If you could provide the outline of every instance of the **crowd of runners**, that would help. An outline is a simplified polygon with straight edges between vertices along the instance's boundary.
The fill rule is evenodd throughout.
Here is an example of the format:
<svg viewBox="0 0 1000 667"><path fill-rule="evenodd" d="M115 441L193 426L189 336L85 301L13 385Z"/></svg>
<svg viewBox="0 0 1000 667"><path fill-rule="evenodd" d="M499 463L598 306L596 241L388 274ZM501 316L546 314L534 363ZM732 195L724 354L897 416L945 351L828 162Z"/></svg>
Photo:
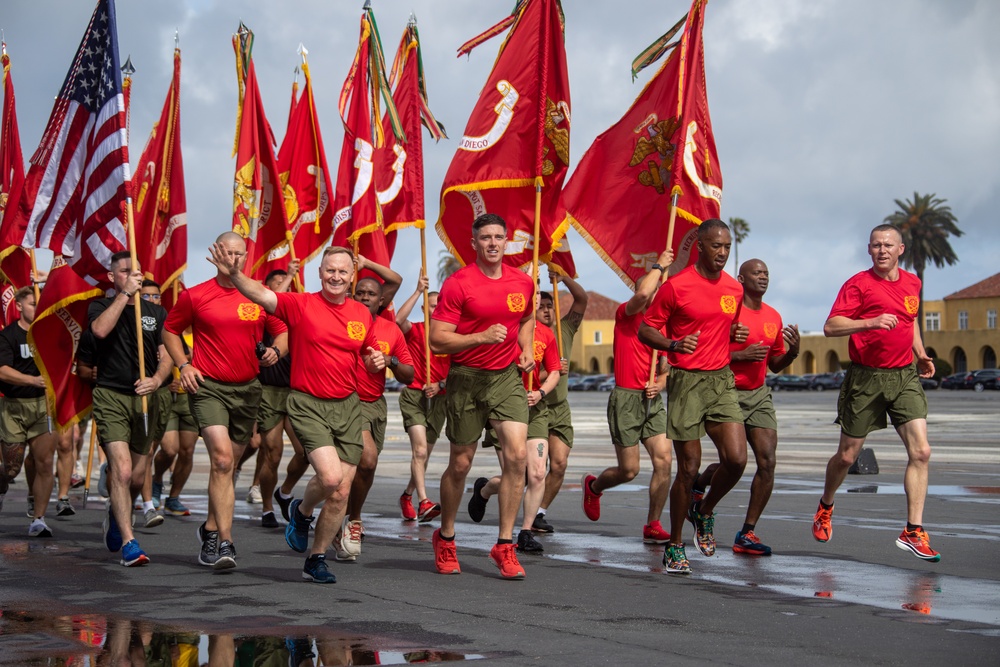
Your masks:
<svg viewBox="0 0 1000 667"><path fill-rule="evenodd" d="M284 528L288 548L306 555L301 577L320 584L337 581L326 562L329 551L340 561L355 561L362 553L364 503L375 479L387 425L386 372L404 385L398 403L412 452L409 480L398 501L403 520L441 523L432 536L434 566L442 575L462 572L454 538L463 504L472 522L482 522L490 498L497 497L498 537L488 554L504 579L525 578L519 555L545 550L537 536L555 531L547 511L563 484L574 437L567 387L568 355L587 309L587 292L573 279L560 277L573 302L557 320L555 294L537 291L529 275L503 264L508 232L503 218L485 213L471 227L476 261L457 271L434 293L422 274L412 294L393 312L391 305L403 279L398 273L340 247L326 248L319 265L320 291L305 294L290 290L298 267L272 272L262 284L242 274L246 245L239 235L226 231L209 250L216 276L181 293L169 313L160 306L159 285L146 279L126 251L111 257L112 295L92 302L77 353L77 374L93 383L93 418L104 457L99 486L107 501L103 543L127 567L150 562L133 533L134 511L147 529L190 512L181 500L199 435L209 453L208 515L198 528L197 562L220 571L238 566L233 522L237 476L256 453L248 502L261 504L261 527ZM735 554L770 556L757 530L774 485L778 425L765 375L788 367L799 353L799 332L762 300L769 286L768 267L758 258L742 263L735 278L726 273L732 234L721 220L707 220L699 226L697 263L666 277L674 255L663 252L614 316L614 384L606 413L617 464L582 478L582 511L592 522L600 520L602 493L637 477L642 443L653 465L642 541L664 546L664 572L690 573L683 536L687 520L694 526L693 545L707 557L716 553L714 511L745 472L748 444L756 463L745 521L731 545ZM823 330L829 336L848 336L851 363L838 400L839 448L830 461L811 533L820 542L831 540L834 496L870 432L892 423L906 448L906 524L895 544L928 562L940 560L921 524L928 475L927 402L918 379L935 373L915 325L921 283L899 267L902 239L894 226L878 225L868 239L872 265L843 284ZM47 415L44 382L26 338L35 311L35 292L29 287L15 294L20 319L0 332L1 447L0 504L23 464L28 488L29 536L52 537L45 517L57 477L56 515L70 515L69 488L83 481L74 465L81 442L79 427L57 435ZM441 434L451 443L437 501L428 496L427 461ZM474 480L467 500L467 477L480 444L497 453L499 474ZM703 469L701 442L707 434L719 458ZM278 484L285 436L295 450ZM431 325L410 317L422 299ZM311 467L313 473L298 498L292 492Z"/></svg>

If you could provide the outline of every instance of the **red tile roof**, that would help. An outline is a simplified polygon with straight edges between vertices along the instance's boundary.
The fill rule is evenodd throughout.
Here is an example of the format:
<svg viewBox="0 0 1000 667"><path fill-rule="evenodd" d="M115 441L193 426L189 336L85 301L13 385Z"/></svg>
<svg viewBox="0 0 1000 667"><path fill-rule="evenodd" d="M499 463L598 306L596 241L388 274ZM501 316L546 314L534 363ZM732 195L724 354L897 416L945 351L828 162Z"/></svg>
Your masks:
<svg viewBox="0 0 1000 667"><path fill-rule="evenodd" d="M944 297L945 300L979 298L996 297L1000 297L1000 273L996 274L970 286Z"/></svg>
<svg viewBox="0 0 1000 667"><path fill-rule="evenodd" d="M621 303L593 291L587 291L589 297L587 309L584 316L584 320L614 320L616 310ZM559 295L560 305L560 313L564 315L569 309L573 302L572 296L566 291L561 290Z"/></svg>

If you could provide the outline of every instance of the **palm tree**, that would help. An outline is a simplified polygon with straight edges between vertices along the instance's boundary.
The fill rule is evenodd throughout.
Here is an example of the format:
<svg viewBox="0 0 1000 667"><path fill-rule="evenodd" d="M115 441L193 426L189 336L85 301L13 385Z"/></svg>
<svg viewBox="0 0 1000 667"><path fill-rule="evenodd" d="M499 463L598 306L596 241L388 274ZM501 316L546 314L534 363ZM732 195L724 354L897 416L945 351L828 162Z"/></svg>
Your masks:
<svg viewBox="0 0 1000 667"><path fill-rule="evenodd" d="M902 265L906 268L911 268L921 281L917 321L921 331L923 330L923 282L925 269L930 261L938 268L957 263L958 259L948 240L949 236L961 237L963 233L957 226L957 219L944 199L937 198L935 194L921 195L915 191L912 201L895 200L898 210L885 218L884 222L891 224L899 229L904 247L904 252L901 258Z"/></svg>
<svg viewBox="0 0 1000 667"><path fill-rule="evenodd" d="M736 217L731 217L728 221L733 234L734 246L735 262L733 270L735 274L739 270L738 248L739 244L743 242L750 233L750 226L744 219Z"/></svg>
<svg viewBox="0 0 1000 667"><path fill-rule="evenodd" d="M458 259L447 250L440 250L439 255L437 277L439 285L443 284L446 278L447 278L461 268L462 266Z"/></svg>

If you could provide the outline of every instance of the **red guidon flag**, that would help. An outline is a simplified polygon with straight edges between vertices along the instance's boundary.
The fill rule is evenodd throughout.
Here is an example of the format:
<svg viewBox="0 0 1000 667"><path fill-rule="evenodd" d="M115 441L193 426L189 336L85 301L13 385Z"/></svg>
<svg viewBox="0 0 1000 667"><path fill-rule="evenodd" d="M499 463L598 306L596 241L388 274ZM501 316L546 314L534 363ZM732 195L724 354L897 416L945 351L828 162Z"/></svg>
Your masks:
<svg viewBox="0 0 1000 667"><path fill-rule="evenodd" d="M287 132L278 154L278 167L284 195L284 203L288 224L287 239L293 244L294 256L303 265L317 255L324 247L331 236L333 223L333 209L330 203L331 188L326 157L316 110L308 64L303 60L302 68L305 79L305 86L300 99L292 108ZM287 243L269 252L267 270L287 267L292 254ZM300 285L304 285L300 268Z"/></svg>
<svg viewBox="0 0 1000 667"><path fill-rule="evenodd" d="M384 135L381 124L372 121L381 117L379 106L380 97L385 100L387 114L394 133L399 139L405 139L385 78L384 61L372 10L368 7L362 15L358 49L350 72L341 91L339 107L345 131L334 200L333 244L354 249L356 253L383 265L388 265L390 261L374 178L374 158L376 150L384 145Z"/></svg>
<svg viewBox="0 0 1000 667"><path fill-rule="evenodd" d="M383 131L387 143L376 151L374 162L378 201L382 211L386 240L390 258L394 252L397 230L409 227L425 228L424 185L421 122L436 141L447 137L443 125L436 120L429 107L423 70L420 40L415 21L411 19L405 30L398 48L390 74L390 86L394 87L393 98L407 141L399 141L392 132L388 113L383 120Z"/></svg>
<svg viewBox="0 0 1000 667"><path fill-rule="evenodd" d="M107 272L112 254L125 248L126 235L122 217L130 178L124 103L119 65L114 0L99 0L56 100L46 128L21 188L15 188L4 219L11 217L0 246L46 247L66 257L69 264L90 284L108 284Z"/></svg>
<svg viewBox="0 0 1000 667"><path fill-rule="evenodd" d="M10 62L5 43L2 43L2 53L4 100L0 133L0 238L3 238L6 225L3 221L9 195L15 185L24 181L24 165L16 114L16 105L14 88L10 70ZM31 284L31 263L29 254L19 245L11 245L5 248L0 248L0 272L3 282L0 287L0 312L6 325L18 317L13 298L14 292L20 288Z"/></svg>
<svg viewBox="0 0 1000 667"><path fill-rule="evenodd" d="M460 48L459 53L465 53L510 25L510 29L465 130L442 186L440 213L436 229L447 247L463 265L475 260L470 240L472 222L483 213L497 213L507 222L508 238L505 262L518 268L531 264L533 255L536 182L540 184L542 194L539 256L544 260L568 227L559 197L569 160L570 96L565 57L562 9L558 0L519 0L512 16Z"/></svg>
<svg viewBox="0 0 1000 667"><path fill-rule="evenodd" d="M573 278L577 278L577 272L574 260L570 249L568 237L564 236L558 243L558 246L554 248L548 261L548 266L550 270L561 275Z"/></svg>
<svg viewBox="0 0 1000 667"><path fill-rule="evenodd" d="M234 183L233 218L233 231L246 238L247 253L244 271L248 276L262 280L269 270L268 257L271 252L286 243L287 220L274 145L273 133L265 116L252 58L253 33L242 24L239 31L233 38L241 96L236 143L236 169Z"/></svg>
<svg viewBox="0 0 1000 667"><path fill-rule="evenodd" d="M187 254L186 201L180 134L180 74L181 60L180 51L175 49L173 77L159 120L154 126L138 164L137 173L132 180L137 259L145 275L160 284L162 292L167 290L186 268Z"/></svg>
<svg viewBox="0 0 1000 667"><path fill-rule="evenodd" d="M569 221L625 283L633 287L667 246L671 191L679 193L672 245L676 258L669 272L675 273L696 261L696 226L707 218L719 217L722 180L708 110L702 41L703 0L696 0L687 16L644 52L670 55L620 120L597 138L584 155L563 193ZM684 33L678 43L668 43L683 25Z"/></svg>
<svg viewBox="0 0 1000 667"><path fill-rule="evenodd" d="M74 424L90 409L92 402L91 387L73 372L75 357L81 334L88 326L87 308L92 300L103 296L103 291L88 284L71 269L60 256L56 256L36 309L36 316L29 329L28 338L37 366L46 380L46 396L49 413L60 431Z"/></svg>

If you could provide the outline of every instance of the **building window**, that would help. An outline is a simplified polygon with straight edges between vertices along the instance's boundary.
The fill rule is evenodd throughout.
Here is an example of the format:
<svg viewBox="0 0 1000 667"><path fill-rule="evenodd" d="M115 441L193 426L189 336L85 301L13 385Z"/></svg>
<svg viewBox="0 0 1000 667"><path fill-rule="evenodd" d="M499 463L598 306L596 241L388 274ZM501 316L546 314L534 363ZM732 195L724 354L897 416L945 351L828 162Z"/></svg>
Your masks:
<svg viewBox="0 0 1000 667"><path fill-rule="evenodd" d="M968 330L968 312L963 310L958 312L958 330Z"/></svg>
<svg viewBox="0 0 1000 667"><path fill-rule="evenodd" d="M987 312L987 329L997 329L997 309L989 309Z"/></svg>
<svg viewBox="0 0 1000 667"><path fill-rule="evenodd" d="M602 333L599 329L594 332L594 344L597 345L601 345L602 343Z"/></svg>
<svg viewBox="0 0 1000 667"><path fill-rule="evenodd" d="M925 331L940 331L940 312L929 312L925 314Z"/></svg>

